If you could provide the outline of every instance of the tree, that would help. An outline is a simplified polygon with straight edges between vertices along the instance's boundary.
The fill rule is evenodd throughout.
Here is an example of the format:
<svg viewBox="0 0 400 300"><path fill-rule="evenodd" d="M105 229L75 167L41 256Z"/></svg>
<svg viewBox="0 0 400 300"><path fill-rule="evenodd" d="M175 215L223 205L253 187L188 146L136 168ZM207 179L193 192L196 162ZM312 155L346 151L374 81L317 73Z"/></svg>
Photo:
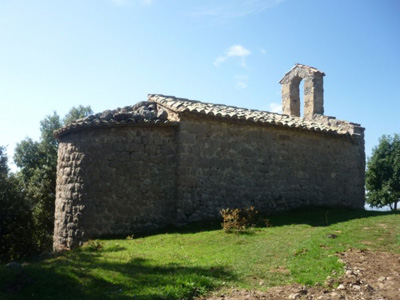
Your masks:
<svg viewBox="0 0 400 300"><path fill-rule="evenodd" d="M5 148L0 146L0 262L7 262L10 260L15 260L34 253L35 249L33 239L31 234L33 226L33 221L31 215L31 211L30 206L26 203L23 191L19 186L17 178L9 173L7 162L7 156L5 152Z"/></svg>
<svg viewBox="0 0 400 300"><path fill-rule="evenodd" d="M85 107L81 105L77 107L73 107L66 115L63 120L64 124L66 124L75 120L83 118L92 114L93 114L93 112L90 106Z"/></svg>
<svg viewBox="0 0 400 300"><path fill-rule="evenodd" d="M373 149L372 155L369 159L367 165L366 177L367 201L372 207L382 207L388 205L391 210L397 210L397 202L400 201L400 136L396 133L393 137L384 135L380 138L378 146Z"/></svg>
<svg viewBox="0 0 400 300"><path fill-rule="evenodd" d="M40 122L41 137L39 142L33 141L29 138L24 140L16 146L14 160L16 164L20 169L19 177L22 185L25 192L25 196L32 207L32 215L34 222L34 227L33 236L36 242L36 246L40 252L50 249L52 242L52 233L54 225L54 205L56 177L57 151L58 144L53 135L53 131L61 127L60 117L54 111L53 115L50 115Z"/></svg>
<svg viewBox="0 0 400 300"><path fill-rule="evenodd" d="M25 196L32 207L32 214L34 226L33 235L38 251L43 252L51 249L54 224L55 195L57 163L58 142L54 135L54 131L60 128L66 121L70 122L76 118L80 118L92 113L90 106L86 107L80 106L76 108L74 106L65 117L63 122L55 111L52 115L46 116L40 123L41 136L39 141L34 141L28 138L20 142L15 149L14 161L21 171L17 174L25 192Z"/></svg>

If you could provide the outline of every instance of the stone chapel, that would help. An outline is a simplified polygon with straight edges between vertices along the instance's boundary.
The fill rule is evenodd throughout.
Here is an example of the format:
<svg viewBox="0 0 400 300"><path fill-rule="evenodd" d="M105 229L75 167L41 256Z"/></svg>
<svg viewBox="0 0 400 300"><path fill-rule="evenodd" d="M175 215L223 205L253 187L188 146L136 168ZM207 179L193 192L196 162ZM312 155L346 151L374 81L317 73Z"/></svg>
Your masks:
<svg viewBox="0 0 400 300"><path fill-rule="evenodd" d="M67 124L54 133L59 141L55 216L54 247L56 251L73 248L90 239L109 235L129 235L136 232L153 230L168 225L182 225L193 221L217 219L222 208L240 208L252 206L262 212L277 212L307 206L341 206L361 209L364 205L364 177L365 173L364 128L357 124L324 115L323 78L325 74L318 69L297 63L282 79L282 114L190 100L176 97L157 94L148 94L148 99L131 106L109 110ZM300 103L299 84L304 81L304 104ZM300 105L304 105L304 117L300 116Z"/></svg>

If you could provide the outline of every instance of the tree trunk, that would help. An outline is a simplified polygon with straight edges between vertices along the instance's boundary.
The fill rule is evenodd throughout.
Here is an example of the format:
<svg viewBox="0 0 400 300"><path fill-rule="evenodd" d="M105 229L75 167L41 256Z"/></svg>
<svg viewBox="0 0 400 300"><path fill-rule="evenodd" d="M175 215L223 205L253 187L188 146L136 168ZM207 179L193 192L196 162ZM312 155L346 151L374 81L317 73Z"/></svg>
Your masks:
<svg viewBox="0 0 400 300"><path fill-rule="evenodd" d="M396 211L397 210L397 206L398 202L396 201L394 204L394 210Z"/></svg>
<svg viewBox="0 0 400 300"><path fill-rule="evenodd" d="M393 211L392 205L393 204L389 203L390 210Z"/></svg>

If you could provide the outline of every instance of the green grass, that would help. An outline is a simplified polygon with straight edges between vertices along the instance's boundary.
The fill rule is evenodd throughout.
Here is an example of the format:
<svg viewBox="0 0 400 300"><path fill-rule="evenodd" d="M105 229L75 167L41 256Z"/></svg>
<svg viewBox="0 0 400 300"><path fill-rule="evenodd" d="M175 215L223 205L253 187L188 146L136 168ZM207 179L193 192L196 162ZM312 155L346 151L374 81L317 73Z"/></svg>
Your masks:
<svg viewBox="0 0 400 300"><path fill-rule="evenodd" d="M0 265L0 299L190 299L211 290L230 287L265 290L269 287L296 282L304 284L323 283L327 276L336 273L338 277L342 271L342 266L335 254L351 247L356 248L400 252L400 215L395 213L386 213L355 211L311 211L270 216L272 227L253 229L245 234L228 234L219 229L217 225L192 225L181 229L133 239L112 239L91 241L85 247L59 255L45 258L37 258L25 264L23 275ZM335 234L338 238L331 239L328 234Z"/></svg>

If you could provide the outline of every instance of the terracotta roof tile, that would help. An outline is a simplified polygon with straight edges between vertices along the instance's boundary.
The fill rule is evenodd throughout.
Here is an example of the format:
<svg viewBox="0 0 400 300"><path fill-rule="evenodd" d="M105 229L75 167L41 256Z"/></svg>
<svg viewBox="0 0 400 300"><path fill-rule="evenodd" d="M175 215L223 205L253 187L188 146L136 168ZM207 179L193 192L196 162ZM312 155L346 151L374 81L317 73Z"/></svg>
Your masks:
<svg viewBox="0 0 400 300"><path fill-rule="evenodd" d="M303 118L279 114L266 111L254 110L219 104L214 104L174 97L157 94L151 94L147 97L149 102L154 102L179 114L192 114L202 116L206 116L224 119L243 120L250 122L268 125L273 125L327 133L327 134L346 135L359 135L360 131L363 132L363 128L358 124L337 120L333 117L321 116L317 121L313 120L307 120ZM356 126L360 130L353 130Z"/></svg>

